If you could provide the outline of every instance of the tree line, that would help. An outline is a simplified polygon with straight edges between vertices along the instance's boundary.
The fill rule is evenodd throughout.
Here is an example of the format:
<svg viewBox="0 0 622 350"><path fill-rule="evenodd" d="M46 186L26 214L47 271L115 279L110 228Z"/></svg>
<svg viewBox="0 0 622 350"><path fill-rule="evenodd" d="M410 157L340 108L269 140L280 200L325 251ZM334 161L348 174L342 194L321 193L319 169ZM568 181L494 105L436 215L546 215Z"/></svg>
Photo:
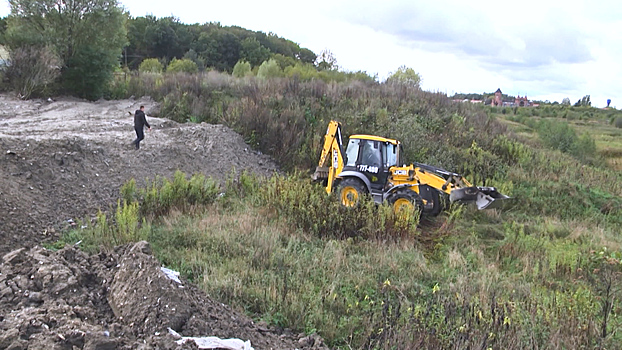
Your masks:
<svg viewBox="0 0 622 350"><path fill-rule="evenodd" d="M184 24L174 17L157 18L150 15L143 17L127 18L128 43L122 54L123 63L131 69L137 69L139 64L146 58L157 58L166 64L175 59L187 58L195 62L200 70L211 68L221 71L231 72L238 61L242 60L256 66L272 58L292 65L298 62L311 64L315 63L317 56L313 51L301 47L292 41L280 37L273 33L266 33L259 31L253 31L237 26L223 26L219 23L191 24Z"/></svg>
<svg viewBox="0 0 622 350"><path fill-rule="evenodd" d="M23 98L46 94L63 93L94 100L105 96L117 72L138 70L143 62L148 70L158 70L158 64L166 68L172 65L172 71L195 71L216 70L233 74L237 64L237 76L248 75L249 66L255 76L263 63L265 72L275 72L272 76L284 76L287 67L290 76L299 75L315 78L318 72L331 72L321 78L325 80L356 79L373 82L377 79L364 72L337 74L338 68L335 57L327 50L317 55L312 51L275 34L249 30L238 26L224 26L219 23L185 24L175 17L156 18L155 16L133 17L125 11L117 0L76 0L69 2L61 0L10 0L10 15L0 19L0 43L10 52L10 57L0 68L1 88L14 90ZM414 71L400 67L396 74L415 74L415 79L405 79L410 83L421 81Z"/></svg>

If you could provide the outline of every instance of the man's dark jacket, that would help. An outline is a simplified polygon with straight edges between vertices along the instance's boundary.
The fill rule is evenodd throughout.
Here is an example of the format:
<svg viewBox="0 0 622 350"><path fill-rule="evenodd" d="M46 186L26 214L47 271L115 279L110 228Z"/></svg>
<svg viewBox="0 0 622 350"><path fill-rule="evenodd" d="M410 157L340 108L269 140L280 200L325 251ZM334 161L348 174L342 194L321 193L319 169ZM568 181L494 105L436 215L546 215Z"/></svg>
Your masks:
<svg viewBox="0 0 622 350"><path fill-rule="evenodd" d="M146 121L146 117L144 112L143 111L139 109L140 110L136 110L134 117L134 124L136 129L140 129L144 128L144 126L150 127L149 123Z"/></svg>

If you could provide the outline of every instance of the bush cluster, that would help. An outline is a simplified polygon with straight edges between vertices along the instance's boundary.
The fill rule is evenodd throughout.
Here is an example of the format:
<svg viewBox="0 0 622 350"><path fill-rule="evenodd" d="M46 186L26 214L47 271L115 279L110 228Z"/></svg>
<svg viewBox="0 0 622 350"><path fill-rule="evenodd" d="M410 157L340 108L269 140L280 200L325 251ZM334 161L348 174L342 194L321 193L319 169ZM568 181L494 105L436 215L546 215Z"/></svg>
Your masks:
<svg viewBox="0 0 622 350"><path fill-rule="evenodd" d="M167 213L173 209L183 212L187 211L194 206L203 206L214 202L220 191L218 183L214 180L201 174L196 174L189 178L182 172L178 170L174 175L172 181L163 177L157 177L149 182L145 188L137 188L135 180L131 180L124 185L121 189L121 196L124 203L139 203L141 216L159 217Z"/></svg>
<svg viewBox="0 0 622 350"><path fill-rule="evenodd" d="M390 206L377 206L370 198L366 198L357 208L349 208L342 205L335 195L328 195L323 187L314 184L307 180L300 179L296 176L287 177L279 176L274 176L259 190L258 195L262 206L274 211L275 218L283 218L290 224L304 232L311 234L319 238L339 239L352 238L386 240L394 240L398 238L413 237L417 235L418 218L409 218L405 221L397 217Z"/></svg>
<svg viewBox="0 0 622 350"><path fill-rule="evenodd" d="M537 124L537 128L539 136L547 146L553 149L557 149L563 152L572 154L581 159L585 160L596 156L596 146L594 141L590 136L586 134L578 136L572 127L568 124L569 123L546 119L541 121Z"/></svg>

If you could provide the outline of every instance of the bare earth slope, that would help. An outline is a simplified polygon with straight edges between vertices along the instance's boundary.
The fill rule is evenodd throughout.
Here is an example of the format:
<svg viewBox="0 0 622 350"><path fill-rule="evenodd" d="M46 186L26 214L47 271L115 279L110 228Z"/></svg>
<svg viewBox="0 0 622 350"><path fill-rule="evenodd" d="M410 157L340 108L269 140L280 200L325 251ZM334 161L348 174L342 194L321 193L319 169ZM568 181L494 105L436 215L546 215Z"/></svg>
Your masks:
<svg viewBox="0 0 622 350"><path fill-rule="evenodd" d="M6 95L0 95L0 253L24 246L30 246L53 236L71 220L95 214L99 208L106 209L117 200L121 185L133 177L140 183L157 175L169 177L178 169L188 174L200 173L221 179L227 176L234 168L238 171L246 169L261 174L271 174L277 168L268 156L257 154L248 147L241 136L221 125L197 124L179 124L166 119L150 117L152 113L157 114L157 106L151 99L89 102L69 98L56 101L21 101ZM132 116L127 113L134 112L141 105L146 105L147 119L153 129L146 134L140 150L136 151L131 144L135 136Z"/></svg>
<svg viewBox="0 0 622 350"><path fill-rule="evenodd" d="M183 279L177 282L167 277L151 254L149 243L140 242L133 245L119 247L113 251L90 256L74 248L66 248L55 253L36 246L29 250L22 248L4 255L0 262L0 349L79 349L96 350L133 349L197 349L193 343L177 344L178 337L171 335L169 328L185 337L216 336L223 339L234 338L249 341L253 349L306 349L321 350L326 348L317 336L307 337L286 332L278 333L253 321L225 305L212 300L200 290Z"/></svg>
<svg viewBox="0 0 622 350"><path fill-rule="evenodd" d="M194 343L178 344L167 328L187 337L215 336L222 338L239 338L250 343L256 349L326 349L320 337L275 330L255 323L247 317L210 298L183 278L180 284L165 276L146 241L90 256L73 247L54 252L42 248L38 243L53 239L75 219L95 215L100 208L106 210L118 199L120 186L133 177L140 183L157 175L169 177L178 169L188 174L201 173L222 180L233 171L249 170L266 176L277 170L271 158L252 151L238 134L221 125L181 124L149 116L158 114L157 106L151 99L89 102L66 98L55 101L22 101L0 94L0 349L198 349ZM135 137L131 114L144 104L153 132L147 133L139 151L134 150L131 142Z"/></svg>

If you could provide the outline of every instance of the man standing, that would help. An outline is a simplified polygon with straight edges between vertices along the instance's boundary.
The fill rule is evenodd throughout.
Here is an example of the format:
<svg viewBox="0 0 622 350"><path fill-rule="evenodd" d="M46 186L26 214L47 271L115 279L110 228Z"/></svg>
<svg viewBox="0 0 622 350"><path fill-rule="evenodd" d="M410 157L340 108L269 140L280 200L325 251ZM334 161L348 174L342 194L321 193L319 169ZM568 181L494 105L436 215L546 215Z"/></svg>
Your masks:
<svg viewBox="0 0 622 350"><path fill-rule="evenodd" d="M136 110L134 116L134 126L137 137L133 142L137 151L140 147L139 144L144 138L144 126L147 126L149 132L151 129L149 124L146 120L146 116L144 112L144 106L141 105L139 110Z"/></svg>

